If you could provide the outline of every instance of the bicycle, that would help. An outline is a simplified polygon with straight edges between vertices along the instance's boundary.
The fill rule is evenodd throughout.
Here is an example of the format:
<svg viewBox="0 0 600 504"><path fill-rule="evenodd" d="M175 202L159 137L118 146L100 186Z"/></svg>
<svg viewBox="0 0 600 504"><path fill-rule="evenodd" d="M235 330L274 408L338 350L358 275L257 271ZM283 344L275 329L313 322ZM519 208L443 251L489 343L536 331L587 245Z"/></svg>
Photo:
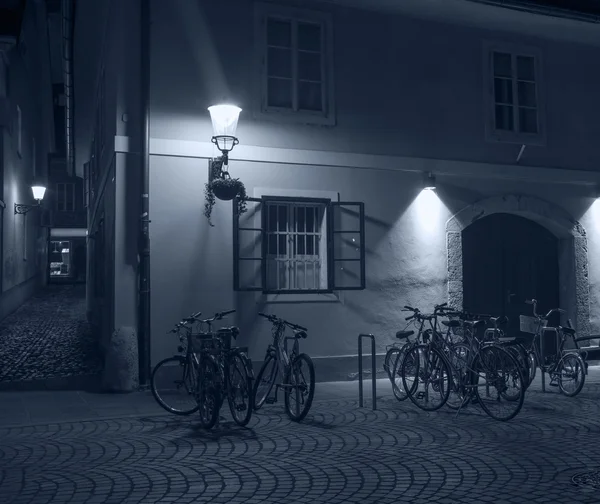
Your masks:
<svg viewBox="0 0 600 504"><path fill-rule="evenodd" d="M168 332L178 334L180 344L178 348L178 352L185 355L175 355L164 359L157 363L151 374L151 391L158 404L168 412L178 415L189 415L198 411L199 407L195 399L199 361L193 350L191 325L202 313L198 312L176 323L174 328ZM166 397L183 389L188 397L192 399L193 405L182 408L173 405ZM164 394L159 392L159 387L172 381L175 387L167 388ZM164 371L166 376L162 377Z"/></svg>
<svg viewBox="0 0 600 504"><path fill-rule="evenodd" d="M415 330L408 330L406 329L396 332L396 338L400 340L406 340L402 346L397 346L399 343L394 343L386 348L386 354L384 360L383 366L392 385L392 390L395 396L398 401L403 401L409 397L403 387L400 372L402 363L407 351L418 344L423 341L423 334L432 330L424 328L425 320L421 316L419 309L405 305L403 311L412 311L413 315L405 318L409 323L420 324L417 330L417 336L412 342L408 339L415 334Z"/></svg>
<svg viewBox="0 0 600 504"><path fill-rule="evenodd" d="M212 323L223 318L237 310L229 310L222 312L217 312L213 317L201 320L195 319L201 326L207 326L207 330L193 335L198 343L197 351L199 355L200 369L204 371L203 377L199 373L197 390L204 391L205 397L198 402L203 409L201 413L201 424L206 429L212 428L219 420L219 413L226 396L228 401L230 412L235 423L241 426L245 426L249 423L252 413L252 386L253 374L251 361L247 356L247 347L231 347L231 339L237 339L240 330L235 326L220 328L215 333L212 329Z"/></svg>
<svg viewBox="0 0 600 504"><path fill-rule="evenodd" d="M255 411L261 408L265 403L270 404L276 403L279 388L284 389L284 401L286 413L292 421L298 422L304 419L310 409L314 397L315 381L315 374L313 362L309 356L299 351L299 339L307 338L307 329L270 314L258 313L262 317L270 321L273 325L272 329L273 343L268 345L264 361L255 381L253 393ZM294 340L292 352L288 355L286 342L289 338ZM285 331L288 327L293 330L293 337L285 337ZM306 378L301 368L305 364L310 382L306 383ZM274 395L269 398L274 386L275 390ZM295 398L289 398L295 390ZM283 379L277 383L283 375Z"/></svg>
<svg viewBox="0 0 600 504"><path fill-rule="evenodd" d="M543 331L551 315L555 313L566 313L564 309L556 308L552 309L545 315L537 314L537 299L532 299L524 301L533 306L533 314L536 324L534 336L531 346L528 350L528 356L530 363L529 383L534 381L538 366L543 373L548 373L551 378L550 386L558 386L561 392L569 397L574 397L582 390L587 372L587 364L579 354L578 342L591 339L594 337L575 338L575 330L571 327L565 327L559 326L555 328L559 339L558 349L555 355L545 357L541 355L540 343ZM575 383L572 390L567 389L564 382L568 378L573 379ZM566 340L570 338L575 347L574 349L565 349Z"/></svg>
<svg viewBox="0 0 600 504"><path fill-rule="evenodd" d="M514 418L521 409L524 400L523 379L521 370L515 358L506 350L493 342L479 342L472 334L475 326L482 325L481 321L474 322L465 334L465 342L453 343L445 340L437 330L437 317L449 309L444 304L436 306L433 313L426 316L432 328L431 335L422 345L417 345L408 352L403 362L401 371L404 387L414 404L425 411L434 411L446 404L451 392L456 396L459 402L453 404L458 414L462 408L475 398L489 416L497 420L505 421ZM500 404L502 399L506 400L511 409L509 413L504 415L498 414L493 407ZM510 381L517 387L517 394L513 396L508 392ZM495 398L490 397L493 389L498 393ZM440 398L439 404L432 402L439 394ZM425 390L421 390L421 381L425 384ZM499 320L493 317L492 321Z"/></svg>

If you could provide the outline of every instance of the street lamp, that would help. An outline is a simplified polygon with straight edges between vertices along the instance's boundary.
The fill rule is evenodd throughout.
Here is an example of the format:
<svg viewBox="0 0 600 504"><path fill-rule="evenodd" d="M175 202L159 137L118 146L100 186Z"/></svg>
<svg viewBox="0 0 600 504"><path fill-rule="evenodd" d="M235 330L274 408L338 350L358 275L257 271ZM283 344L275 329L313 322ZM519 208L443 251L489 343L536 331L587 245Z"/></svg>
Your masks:
<svg viewBox="0 0 600 504"><path fill-rule="evenodd" d="M24 214L28 213L32 209L40 206L45 194L46 187L41 185L34 185L30 188L32 189L33 197L37 203L32 205L28 204L22 204L14 203L14 214Z"/></svg>
<svg viewBox="0 0 600 504"><path fill-rule="evenodd" d="M234 105L224 104L219 104L207 108L210 114L213 130L213 136L210 141L215 144L222 154L221 159L223 165L228 165L228 154L239 142L235 135L237 127L239 116L242 109Z"/></svg>

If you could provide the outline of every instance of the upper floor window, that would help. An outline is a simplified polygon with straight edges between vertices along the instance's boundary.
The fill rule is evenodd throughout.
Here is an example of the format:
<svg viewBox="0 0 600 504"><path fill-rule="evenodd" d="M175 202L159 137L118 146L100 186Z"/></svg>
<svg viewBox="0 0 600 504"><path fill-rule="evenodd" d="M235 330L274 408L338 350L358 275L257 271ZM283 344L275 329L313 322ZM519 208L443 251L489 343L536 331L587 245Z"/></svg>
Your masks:
<svg viewBox="0 0 600 504"><path fill-rule="evenodd" d="M541 89L541 79L540 56L537 50L520 50L519 48L490 45L486 47L486 73L488 80L489 115L487 119L488 129L488 139L500 141L528 144L539 144L544 143L544 127L543 100Z"/></svg>
<svg viewBox="0 0 600 504"><path fill-rule="evenodd" d="M364 206L361 202L334 202L324 199L279 197L265 196L261 198L247 198L248 212L239 216L234 205L234 289L240 291L261 291L265 293L324 293L336 290L365 289Z"/></svg>
<svg viewBox="0 0 600 504"><path fill-rule="evenodd" d="M332 26L331 19L326 13L303 10L269 4L257 4L257 30L256 37L260 63L261 113L298 120L302 122L322 124L334 124L335 120L334 112L332 62Z"/></svg>
<svg viewBox="0 0 600 504"><path fill-rule="evenodd" d="M75 210L75 183L56 183L56 207L58 211L71 212Z"/></svg>

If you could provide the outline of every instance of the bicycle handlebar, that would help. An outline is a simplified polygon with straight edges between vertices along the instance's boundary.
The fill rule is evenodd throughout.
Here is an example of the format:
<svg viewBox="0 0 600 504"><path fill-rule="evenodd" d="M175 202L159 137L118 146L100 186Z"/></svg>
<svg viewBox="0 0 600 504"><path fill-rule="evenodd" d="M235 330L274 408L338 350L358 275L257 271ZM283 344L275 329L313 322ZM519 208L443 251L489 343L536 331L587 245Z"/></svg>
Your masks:
<svg viewBox="0 0 600 504"><path fill-rule="evenodd" d="M221 312L216 312L214 316L210 318L202 320L196 318L196 321L202 323L209 323L217 320L221 320L223 318L228 315L236 312L235 308L232 310L228 310Z"/></svg>
<svg viewBox="0 0 600 504"><path fill-rule="evenodd" d="M536 310L538 302L536 299L526 300L525 299L525 303L528 304L533 305L533 316L539 319L546 319L550 317L553 313L567 313L566 310L559 308L554 308L548 311L549 312L545 315L539 315Z"/></svg>
<svg viewBox="0 0 600 504"><path fill-rule="evenodd" d="M289 322L274 315L270 314L266 314L262 312L259 312L258 315L262 316L274 324L284 324L291 328L295 330L308 331L308 329L302 326Z"/></svg>

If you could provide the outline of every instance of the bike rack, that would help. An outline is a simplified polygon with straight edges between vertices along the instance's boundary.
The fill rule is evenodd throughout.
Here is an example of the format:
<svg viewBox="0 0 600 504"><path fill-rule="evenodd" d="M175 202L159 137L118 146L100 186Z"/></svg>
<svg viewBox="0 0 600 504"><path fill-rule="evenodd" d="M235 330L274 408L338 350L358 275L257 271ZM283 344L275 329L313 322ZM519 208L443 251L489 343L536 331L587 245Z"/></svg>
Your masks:
<svg viewBox="0 0 600 504"><path fill-rule="evenodd" d="M372 378L372 409L376 411L376 364L375 341L374 335L370 334L359 334L358 339L358 358L359 380L359 407L363 408L363 369L362 356L363 358L362 346L363 338L371 338L371 356Z"/></svg>

